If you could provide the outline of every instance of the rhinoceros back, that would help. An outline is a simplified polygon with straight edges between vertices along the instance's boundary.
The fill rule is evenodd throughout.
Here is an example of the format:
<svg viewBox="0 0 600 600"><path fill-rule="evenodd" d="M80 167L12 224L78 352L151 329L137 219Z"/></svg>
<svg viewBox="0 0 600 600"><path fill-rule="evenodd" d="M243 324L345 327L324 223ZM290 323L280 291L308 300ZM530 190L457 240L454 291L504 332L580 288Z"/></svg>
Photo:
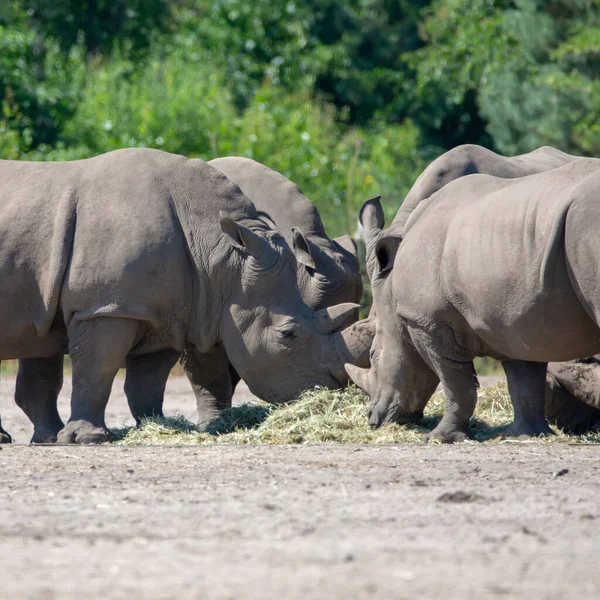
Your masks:
<svg viewBox="0 0 600 600"><path fill-rule="evenodd" d="M273 222L290 245L292 241L292 227L296 227L302 230L304 234L323 238L327 237L319 214L314 204L303 194L296 184L286 178L280 173L253 160L241 157L224 157L211 160L208 164L222 172L226 177L239 186L243 193L253 201L259 213L266 215Z"/></svg>

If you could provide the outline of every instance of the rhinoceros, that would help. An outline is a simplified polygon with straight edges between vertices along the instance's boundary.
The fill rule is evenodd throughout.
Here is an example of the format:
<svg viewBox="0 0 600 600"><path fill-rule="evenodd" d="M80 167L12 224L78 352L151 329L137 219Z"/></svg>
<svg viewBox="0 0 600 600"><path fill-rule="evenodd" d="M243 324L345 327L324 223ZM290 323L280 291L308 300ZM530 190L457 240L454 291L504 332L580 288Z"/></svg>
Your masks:
<svg viewBox="0 0 600 600"><path fill-rule="evenodd" d="M389 229L382 233L384 217L378 197L364 203L359 219L365 231L367 270L370 275L375 265L373 250L380 236L390 234L402 235L408 219L421 202L429 197L452 181L471 174L485 174L508 179L513 179L551 170L580 158L548 146L544 146L529 153L512 157L505 157L478 145L466 144L452 149L435 159L419 176L402 203Z"/></svg>
<svg viewBox="0 0 600 600"><path fill-rule="evenodd" d="M377 427L388 421L408 422L417 419L441 379L446 397L444 418L427 438L451 442L470 437L468 423L476 402L476 378L472 361L475 356L491 356L502 361L514 407L514 421L508 433L515 436L545 434L551 431L544 417L544 394L547 363L594 355L600 350L599 257L600 243L595 225L600 216L600 206L595 197L600 180L600 160L578 159L553 170L511 180L476 173L451 182L419 204L407 221L402 235L392 230L380 235L374 247L375 267L372 278L374 300L378 317L369 370L347 365L347 370L352 379L372 396L370 423Z"/></svg>
<svg viewBox="0 0 600 600"><path fill-rule="evenodd" d="M315 385L338 387L346 349L342 329L357 318L357 304L348 303L315 312L302 301L297 284L297 262L282 236L260 219L252 203L222 173L202 161L150 149L124 149L86 160L61 163L0 162L0 270L3 282L3 300L0 310L0 359L22 358L15 399L35 425L34 440L85 443L103 442L109 435L103 418L113 379L127 356L127 366L147 375L146 366L163 353L179 353L190 347L205 354L220 343L232 364L256 395L270 401L286 400ZM56 410L56 394L62 382L62 353L71 354L73 387L70 420L64 427Z"/></svg>
<svg viewBox="0 0 600 600"><path fill-rule="evenodd" d="M549 363L546 385L545 414L549 421L569 433L581 434L589 430L600 422L600 361L597 356L584 359L578 359L571 362Z"/></svg>
<svg viewBox="0 0 600 600"><path fill-rule="evenodd" d="M303 300L310 308L319 309L346 302L359 302L362 295L362 282L355 243L349 235L332 240L327 235L316 207L300 190L297 185L276 171L251 159L240 157L223 157L211 160L208 164L222 172L228 179L239 186L242 191L255 205L260 218L279 231L293 250L298 263L297 274L299 290ZM232 396L239 377L222 347L216 346L208 356L186 350L180 359L196 397L199 423L205 423L231 404ZM362 323L350 329L345 335L353 336L352 345L355 364L368 365L368 354L375 327L369 323ZM128 386L132 397L145 398L143 406L132 408L137 420L145 416L162 414L164 382L157 382L157 391L146 390L145 394L137 393ZM161 369L149 369L162 374L165 381L172 364L167 364Z"/></svg>

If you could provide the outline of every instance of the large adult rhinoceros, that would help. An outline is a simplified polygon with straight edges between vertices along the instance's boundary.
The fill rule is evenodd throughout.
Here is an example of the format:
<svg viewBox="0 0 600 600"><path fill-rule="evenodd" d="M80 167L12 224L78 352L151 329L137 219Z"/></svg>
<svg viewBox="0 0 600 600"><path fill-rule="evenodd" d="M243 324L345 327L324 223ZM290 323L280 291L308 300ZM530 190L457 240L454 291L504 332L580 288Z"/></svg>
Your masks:
<svg viewBox="0 0 600 600"><path fill-rule="evenodd" d="M450 442L464 439L470 435L468 423L476 402L476 379L472 361L478 355L490 356L502 360L516 416L509 433L517 436L550 433L544 414L544 396L547 361L560 362L597 353L600 349L600 272L599 268L600 238L595 225L600 217L600 203L595 199L600 181L600 160L580 159L548 172L510 180L486 175L471 175L455 180L421 203L407 221L403 234L381 234L373 249L376 262L372 278L374 299L378 317L370 370L346 367L352 379L372 396L370 423L375 427L389 421L409 422L419 417L440 379L447 397L444 418L428 437Z"/></svg>
<svg viewBox="0 0 600 600"><path fill-rule="evenodd" d="M293 250L298 263L297 274L298 286L303 300L311 308L320 309L346 302L359 302L362 295L362 282L355 243L348 235L332 240L327 235L316 207L300 190L297 185L278 172L250 159L242 157L221 157L207 163L222 172L228 179L239 186L242 191L255 205L260 218L279 231ZM196 396L199 423L206 422L231 405L232 398L239 376L228 360L224 349L219 346L212 349L208 356L187 350L180 359ZM360 323L345 333L353 337L352 344L354 348L363 347L361 359L354 350L355 362L368 366L368 351L375 330L370 323ZM162 414L164 383L158 382L156 392L146 389L144 406L133 408L137 420L145 416ZM169 367L154 371L163 373L165 382ZM132 397L142 397L129 387Z"/></svg>
<svg viewBox="0 0 600 600"><path fill-rule="evenodd" d="M339 350L346 346L340 329L357 318L357 305L345 304L315 312L303 302L298 291L295 258L280 234L269 228L237 186L203 161L146 149L124 149L86 160L63 163L0 162L0 271L3 283L3 301L0 307L0 359L22 359L15 399L35 425L34 442L58 437L59 442L91 443L107 440L104 414L113 379L127 355L137 362L127 364L147 376L145 361L161 352L182 352L188 346L204 353L221 343L235 368L258 396L271 401L287 400L314 384L337 387L341 368ZM73 383L70 420L64 427L56 410L56 393L62 381L61 355L68 351L72 359ZM3 441L9 441L8 433L1 431Z"/></svg>

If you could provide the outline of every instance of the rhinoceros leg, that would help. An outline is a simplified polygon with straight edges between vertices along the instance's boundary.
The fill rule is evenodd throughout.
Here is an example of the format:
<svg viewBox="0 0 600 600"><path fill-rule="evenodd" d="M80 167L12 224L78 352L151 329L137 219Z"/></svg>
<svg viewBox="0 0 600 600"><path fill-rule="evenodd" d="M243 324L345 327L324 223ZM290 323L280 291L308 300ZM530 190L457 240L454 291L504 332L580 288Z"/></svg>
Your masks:
<svg viewBox="0 0 600 600"><path fill-rule="evenodd" d="M15 403L24 411L34 426L34 432L30 443L51 443L56 442L58 433L64 426L57 409L57 399L63 383L63 354L51 357L30 359L20 359L15 392Z"/></svg>
<svg viewBox="0 0 600 600"><path fill-rule="evenodd" d="M130 319L104 317L83 321L77 321L75 316L68 328L69 346L73 372L72 376L73 386L71 401L71 414L68 422L58 435L58 443L101 443L109 440L109 432L105 424L105 410L114 378L134 343L139 325L137 321Z"/></svg>
<svg viewBox="0 0 600 600"><path fill-rule="evenodd" d="M126 360L126 375L124 388L132 415L138 424L143 418L163 416L163 406L165 387L170 372L179 357L179 352L172 350L164 350L148 355L128 356Z"/></svg>
<svg viewBox="0 0 600 600"><path fill-rule="evenodd" d="M1 419L0 417L0 444L12 443L12 439L10 435L2 428Z"/></svg>
<svg viewBox="0 0 600 600"><path fill-rule="evenodd" d="M199 424L205 424L231 406L234 389L240 379L237 373L228 360L225 350L221 346L217 346L208 353L202 354L192 350L186 350L181 357L181 363L190 382L196 398Z"/></svg>
<svg viewBox="0 0 600 600"><path fill-rule="evenodd" d="M441 358L436 358L433 363L434 369L440 378L445 395L444 415L438 426L426 436L426 441L439 440L445 443L453 443L463 441L473 437L469 427L469 421L475 409L477 398L478 379L472 362L456 362Z"/></svg>
<svg viewBox="0 0 600 600"><path fill-rule="evenodd" d="M544 435L548 435L553 433L546 420L544 412L545 394L545 387L547 363L511 360L501 362L507 378L508 389L513 406L514 414L514 421L505 432L506 437L524 437Z"/></svg>

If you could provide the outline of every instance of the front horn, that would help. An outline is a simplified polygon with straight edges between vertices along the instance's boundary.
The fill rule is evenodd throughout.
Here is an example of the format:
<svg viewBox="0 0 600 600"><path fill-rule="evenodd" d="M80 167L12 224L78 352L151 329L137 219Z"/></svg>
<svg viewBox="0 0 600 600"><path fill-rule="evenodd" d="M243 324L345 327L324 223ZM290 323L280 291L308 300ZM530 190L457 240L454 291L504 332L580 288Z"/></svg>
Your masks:
<svg viewBox="0 0 600 600"><path fill-rule="evenodd" d="M358 320L360 305L353 303L343 303L334 306L315 311L313 318L313 324L318 333L325 334L330 334L345 328Z"/></svg>

